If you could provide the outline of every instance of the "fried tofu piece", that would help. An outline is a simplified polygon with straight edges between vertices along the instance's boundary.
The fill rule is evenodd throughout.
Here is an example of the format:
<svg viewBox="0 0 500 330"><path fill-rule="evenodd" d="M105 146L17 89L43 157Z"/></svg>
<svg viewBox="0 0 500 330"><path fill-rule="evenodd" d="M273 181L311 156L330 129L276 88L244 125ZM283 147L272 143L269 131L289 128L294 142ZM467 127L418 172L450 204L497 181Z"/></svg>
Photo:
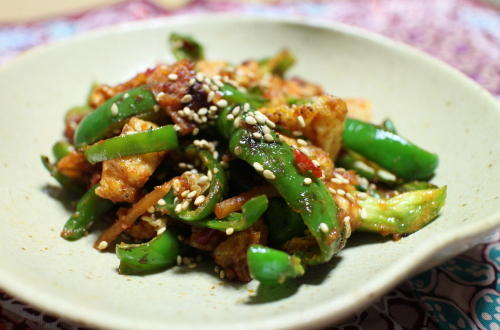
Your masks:
<svg viewBox="0 0 500 330"><path fill-rule="evenodd" d="M127 156L105 161L103 163L102 175L100 185L96 190L97 195L103 198L109 199L115 203L120 202L136 202L140 196L140 190L153 173L164 157L165 152L155 152L146 154ZM153 123L133 117L123 128L121 135L125 135L134 132L139 132L158 127Z"/></svg>
<svg viewBox="0 0 500 330"><path fill-rule="evenodd" d="M230 236L224 241L217 246L213 253L216 264L222 267L226 278L230 280L238 280L242 282L247 282L251 280L247 263L247 249L252 244L265 244L267 240L267 228L261 219L251 227L243 231L235 233Z"/></svg>
<svg viewBox="0 0 500 330"><path fill-rule="evenodd" d="M348 114L347 112L347 117L369 122L372 118L372 103L368 100L356 98L346 98L344 100L347 106Z"/></svg>
<svg viewBox="0 0 500 330"><path fill-rule="evenodd" d="M299 131L315 145L328 152L331 157L335 158L341 146L341 141L344 124L347 112L346 103L341 99L328 95L324 95L313 99L309 104L294 106L282 105L266 107L259 110L275 123L290 131Z"/></svg>

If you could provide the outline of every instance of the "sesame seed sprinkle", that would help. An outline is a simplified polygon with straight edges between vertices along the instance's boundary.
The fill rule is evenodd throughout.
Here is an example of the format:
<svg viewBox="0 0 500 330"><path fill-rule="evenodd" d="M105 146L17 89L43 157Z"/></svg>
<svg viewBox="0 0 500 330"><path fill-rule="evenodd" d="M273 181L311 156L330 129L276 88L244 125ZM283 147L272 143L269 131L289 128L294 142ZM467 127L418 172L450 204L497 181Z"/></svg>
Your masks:
<svg viewBox="0 0 500 330"><path fill-rule="evenodd" d="M245 121L246 123L250 125L254 125L258 123L257 122L255 118L251 116L246 116Z"/></svg>
<svg viewBox="0 0 500 330"><path fill-rule="evenodd" d="M273 172L269 170L264 170L263 172L263 176L267 179L271 180L275 179L275 176Z"/></svg>
<svg viewBox="0 0 500 330"><path fill-rule="evenodd" d="M304 178L303 182L305 183L303 184L310 185L312 183L312 179L307 177L308 178Z"/></svg>
<svg viewBox="0 0 500 330"><path fill-rule="evenodd" d="M177 254L176 262L177 260L177 265L181 265L182 263L182 256L178 255Z"/></svg>
<svg viewBox="0 0 500 330"><path fill-rule="evenodd" d="M217 101L216 105L219 107L226 107L228 104L227 100L223 99L219 99L221 100Z"/></svg>
<svg viewBox="0 0 500 330"><path fill-rule="evenodd" d="M201 205L205 200L205 196L203 195L198 196L195 200L194 203L197 206Z"/></svg>
<svg viewBox="0 0 500 330"><path fill-rule="evenodd" d="M177 204L175 207L174 211L177 213L181 212L182 210L182 206L181 204Z"/></svg>
<svg viewBox="0 0 500 330"><path fill-rule="evenodd" d="M342 189L337 189L337 194L341 195L345 195L347 193Z"/></svg>
<svg viewBox="0 0 500 330"><path fill-rule="evenodd" d="M236 128L240 126L241 122L241 118L239 117L237 117L234 121L234 127L236 127Z"/></svg>
<svg viewBox="0 0 500 330"><path fill-rule="evenodd" d="M224 279L225 277L225 275L224 270L221 270L219 274L220 279Z"/></svg>
<svg viewBox="0 0 500 330"><path fill-rule="evenodd" d="M234 115L230 114L229 114L226 116L227 120L234 120Z"/></svg>
<svg viewBox="0 0 500 330"><path fill-rule="evenodd" d="M274 128L276 127L275 123L268 119L266 121L267 126L272 127L270 128Z"/></svg>
<svg viewBox="0 0 500 330"><path fill-rule="evenodd" d="M187 194L187 198L193 199L191 198L194 198L197 194L197 192L195 191L191 191Z"/></svg>
<svg viewBox="0 0 500 330"><path fill-rule="evenodd" d="M207 96L207 100L208 102L212 102L213 99L215 95L216 94L212 91L210 91Z"/></svg>
<svg viewBox="0 0 500 330"><path fill-rule="evenodd" d="M157 230L157 235L161 235L162 233L166 231L166 227L163 227Z"/></svg>
<svg viewBox="0 0 500 330"><path fill-rule="evenodd" d="M227 228L225 232L226 232L226 235L232 235L234 232L234 228L230 227L228 228Z"/></svg>
<svg viewBox="0 0 500 330"><path fill-rule="evenodd" d="M164 199L163 198L159 200L158 200L157 204L161 206L166 205L166 203Z"/></svg>
<svg viewBox="0 0 500 330"><path fill-rule="evenodd" d="M323 233L327 233L329 230L328 225L326 223L322 222L322 224L321 222L319 228Z"/></svg>
<svg viewBox="0 0 500 330"><path fill-rule="evenodd" d="M274 141L274 139L271 134L267 133L264 136L264 140L268 142L270 142Z"/></svg>
<svg viewBox="0 0 500 330"><path fill-rule="evenodd" d="M233 116L237 116L239 114L240 110L240 106L236 106L232 111Z"/></svg>
<svg viewBox="0 0 500 330"><path fill-rule="evenodd" d="M301 127L306 127L306 124L304 119L303 116L299 115L297 118L298 121Z"/></svg>
<svg viewBox="0 0 500 330"><path fill-rule="evenodd" d="M245 103L243 107L244 112L245 111L249 111L250 109L250 104L249 103Z"/></svg>
<svg viewBox="0 0 500 330"><path fill-rule="evenodd" d="M328 189L331 193L336 194L336 190L334 188L328 187Z"/></svg>
<svg viewBox="0 0 500 330"><path fill-rule="evenodd" d="M174 81L178 79L178 75L174 73L172 73L168 75L168 79Z"/></svg>
<svg viewBox="0 0 500 330"><path fill-rule="evenodd" d="M352 231L351 224L350 220L351 220L350 216L345 216L343 220L344 220L345 232L345 237L348 238L351 236Z"/></svg>
<svg viewBox="0 0 500 330"><path fill-rule="evenodd" d="M119 111L117 104L115 103L114 102L111 106L110 110L112 115L115 116L118 114L118 109Z"/></svg>
<svg viewBox="0 0 500 330"><path fill-rule="evenodd" d="M254 132L253 134L252 132L252 136L257 139L258 139L262 138L262 134L258 132Z"/></svg>
<svg viewBox="0 0 500 330"><path fill-rule="evenodd" d="M149 213L154 213L155 211L155 210L154 206L149 207L147 210Z"/></svg>
<svg viewBox="0 0 500 330"><path fill-rule="evenodd" d="M307 141L306 141L302 139L297 139L297 142L299 145L306 146L308 145Z"/></svg>
<svg viewBox="0 0 500 330"><path fill-rule="evenodd" d="M367 217L367 212L365 208L361 208L360 213L360 215L362 219L366 219Z"/></svg>
<svg viewBox="0 0 500 330"><path fill-rule="evenodd" d="M300 131L294 131L293 130L292 135L296 136L300 136L304 134Z"/></svg>
<svg viewBox="0 0 500 330"><path fill-rule="evenodd" d="M258 171L258 172L262 172L264 170L263 166L259 163L258 162L254 162L253 165L254 169Z"/></svg>
<svg viewBox="0 0 500 330"><path fill-rule="evenodd" d="M192 96L189 94L184 95L181 99L181 102L184 103L188 103L192 101Z"/></svg>
<svg viewBox="0 0 500 330"><path fill-rule="evenodd" d="M320 163L316 160L312 160L312 162L315 166L320 167Z"/></svg>
<svg viewBox="0 0 500 330"><path fill-rule="evenodd" d="M97 248L100 250L105 250L108 246L108 242L106 241L101 241L98 246Z"/></svg>

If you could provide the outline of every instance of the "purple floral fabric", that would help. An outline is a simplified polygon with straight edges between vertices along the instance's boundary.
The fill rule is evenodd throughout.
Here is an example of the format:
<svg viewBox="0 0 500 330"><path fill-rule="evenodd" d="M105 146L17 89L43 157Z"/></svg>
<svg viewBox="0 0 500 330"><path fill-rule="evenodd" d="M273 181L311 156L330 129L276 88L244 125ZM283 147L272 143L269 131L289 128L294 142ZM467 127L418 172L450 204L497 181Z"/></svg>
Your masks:
<svg viewBox="0 0 500 330"><path fill-rule="evenodd" d="M313 17L319 20L343 22L376 32L418 48L452 65L476 81L500 99L500 9L481 1L467 0L348 0L293 2L274 2L270 4L242 3L227 1L194 0L178 10L168 11L147 0L130 0L113 5L76 14L39 21L17 24L0 24L0 63L5 62L22 52L40 44L67 38L79 33L100 27L119 23L172 15L207 12L236 12L267 16L296 16ZM495 330L500 328L500 232L494 232L484 243L457 257L437 267L409 279L383 297L364 311L360 311L340 324L332 325L330 329L481 329ZM56 318L36 310L10 296L0 292L0 330L7 329L45 328L50 329L76 329L80 326Z"/></svg>

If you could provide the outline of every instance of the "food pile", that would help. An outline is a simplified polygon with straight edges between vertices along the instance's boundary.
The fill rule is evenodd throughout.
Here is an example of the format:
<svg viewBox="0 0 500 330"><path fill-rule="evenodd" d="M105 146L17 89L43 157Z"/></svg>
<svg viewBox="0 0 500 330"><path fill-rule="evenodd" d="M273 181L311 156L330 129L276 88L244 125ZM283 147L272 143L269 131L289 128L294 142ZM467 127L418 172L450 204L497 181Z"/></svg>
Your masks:
<svg viewBox="0 0 500 330"><path fill-rule="evenodd" d="M116 86L95 84L85 105L70 109L65 116L65 141L58 142L53 146L54 162L42 155L43 164L64 189L78 198L76 209L64 226L60 236L68 240L80 239L93 229L96 222L108 224L93 246L101 251L114 249L120 261L119 272L123 274L142 274L162 271L176 264L192 268L205 256L213 257L219 277L245 282L255 279L266 284L279 284L304 274L306 267L327 262L342 249L354 231L368 231L399 238L417 231L438 216L446 198L446 187L439 188L429 183L438 164L438 157L401 137L390 119L379 125L370 123L371 105L367 100L338 98L324 92L319 85L297 78L286 78L285 74L295 61L293 54L285 50L272 57L235 64L224 61L205 60L202 46L189 36L174 34L170 36L170 45L177 62L151 68Z"/></svg>

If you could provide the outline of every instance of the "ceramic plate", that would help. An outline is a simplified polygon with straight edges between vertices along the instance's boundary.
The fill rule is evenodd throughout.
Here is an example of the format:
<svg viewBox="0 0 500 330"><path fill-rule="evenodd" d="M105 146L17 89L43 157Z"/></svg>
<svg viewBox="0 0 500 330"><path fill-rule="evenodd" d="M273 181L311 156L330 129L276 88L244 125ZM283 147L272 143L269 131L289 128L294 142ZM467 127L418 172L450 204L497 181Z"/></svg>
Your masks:
<svg viewBox="0 0 500 330"><path fill-rule="evenodd" d="M0 139L0 208L3 218L0 222L0 288L39 308L71 320L98 327L129 329L149 329L167 327L171 329L300 328L336 322L363 307L415 272L432 266L472 246L500 224L500 107L486 91L451 68L415 50L369 33L340 25L322 26L293 21L233 16L194 16L143 22L97 31L63 42L33 50L0 68ZM167 48L166 38L172 30L192 34L206 46L208 58L236 61L269 55L284 47L290 48L300 61L291 73L322 84L327 91L340 96L369 98L374 103L376 120L392 117L401 132L415 142L439 154L441 163L434 183L448 186L448 200L441 217L417 233L398 241L387 240L365 235L354 237L343 251L329 264L311 269L299 284L269 291L259 290L255 282L240 285L220 282L210 265L187 271L177 268L158 274L141 277L120 276L116 271L118 260L112 253L99 253L91 248L95 233L73 243L60 239L59 232L70 212L56 197L55 183L41 165L39 155L49 153L52 143L62 136L64 112L71 106L82 103L92 82L117 83L159 62L173 60Z"/></svg>

